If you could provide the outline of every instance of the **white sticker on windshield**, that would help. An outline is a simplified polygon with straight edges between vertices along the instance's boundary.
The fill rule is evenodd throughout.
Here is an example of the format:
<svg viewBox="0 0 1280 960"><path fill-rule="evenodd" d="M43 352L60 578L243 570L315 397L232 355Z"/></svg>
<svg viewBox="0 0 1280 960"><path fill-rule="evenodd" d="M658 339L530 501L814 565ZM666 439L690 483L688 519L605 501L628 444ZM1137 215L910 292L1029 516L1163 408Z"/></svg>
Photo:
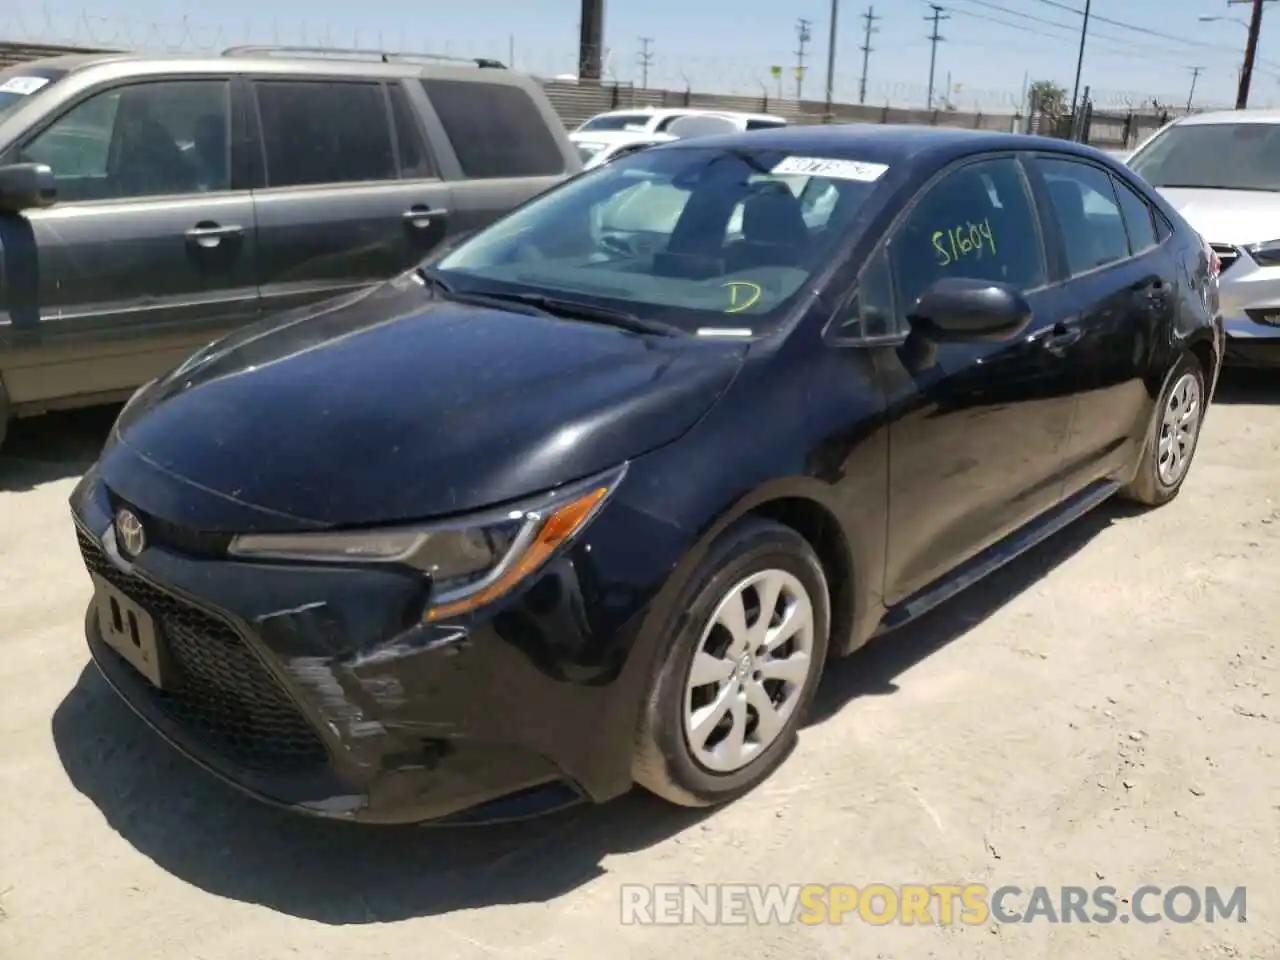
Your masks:
<svg viewBox="0 0 1280 960"><path fill-rule="evenodd" d="M50 82L48 78L31 76L19 76L10 78L0 85L0 93L11 93L21 95L29 95L34 93L45 86Z"/></svg>
<svg viewBox="0 0 1280 960"><path fill-rule="evenodd" d="M771 172L776 175L795 175L810 176L866 182L875 182L890 168L886 165L874 163L825 158L794 156L790 156L778 163Z"/></svg>

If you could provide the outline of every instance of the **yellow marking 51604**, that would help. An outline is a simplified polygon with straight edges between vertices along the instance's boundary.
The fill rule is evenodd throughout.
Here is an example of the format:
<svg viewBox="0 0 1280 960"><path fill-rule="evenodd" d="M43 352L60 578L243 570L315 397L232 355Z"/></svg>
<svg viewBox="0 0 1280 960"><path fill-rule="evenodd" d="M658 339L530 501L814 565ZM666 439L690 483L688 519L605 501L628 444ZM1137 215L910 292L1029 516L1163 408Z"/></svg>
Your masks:
<svg viewBox="0 0 1280 960"><path fill-rule="evenodd" d="M988 253L995 256L997 249L989 219L985 218L979 223L968 222L943 230L935 231L931 237L940 266L947 266L965 257L973 256L979 259Z"/></svg>
<svg viewBox="0 0 1280 960"><path fill-rule="evenodd" d="M727 282L722 285L729 290L730 305L725 309L724 313L736 313L745 311L756 304L763 294L762 286L753 282L740 280Z"/></svg>

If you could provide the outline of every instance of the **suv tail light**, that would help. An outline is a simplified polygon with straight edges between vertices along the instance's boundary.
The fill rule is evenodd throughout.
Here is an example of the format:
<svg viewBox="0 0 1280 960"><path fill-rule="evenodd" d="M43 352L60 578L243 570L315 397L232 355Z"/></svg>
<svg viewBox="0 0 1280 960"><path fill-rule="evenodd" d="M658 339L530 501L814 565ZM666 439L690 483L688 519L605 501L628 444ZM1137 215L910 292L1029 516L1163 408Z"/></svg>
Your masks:
<svg viewBox="0 0 1280 960"><path fill-rule="evenodd" d="M1210 277L1215 280L1220 276L1221 270L1221 260L1216 252L1210 250Z"/></svg>

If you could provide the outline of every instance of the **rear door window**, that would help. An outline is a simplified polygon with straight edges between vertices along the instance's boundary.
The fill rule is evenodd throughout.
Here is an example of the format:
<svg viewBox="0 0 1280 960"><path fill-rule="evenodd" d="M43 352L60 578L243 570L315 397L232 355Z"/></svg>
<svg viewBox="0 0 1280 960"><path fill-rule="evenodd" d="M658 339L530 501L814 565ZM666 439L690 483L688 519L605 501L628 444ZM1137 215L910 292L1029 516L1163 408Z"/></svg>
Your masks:
<svg viewBox="0 0 1280 960"><path fill-rule="evenodd" d="M397 83L389 87L393 119L395 125L400 167L402 176L409 179L435 178L437 174L428 152L417 116L403 88Z"/></svg>
<svg viewBox="0 0 1280 960"><path fill-rule="evenodd" d="M284 187L385 181L399 179L387 99L380 82L263 80L254 82L265 150L267 186Z"/></svg>
<svg viewBox="0 0 1280 960"><path fill-rule="evenodd" d="M1152 212L1146 201L1134 190L1118 178L1114 178L1116 192L1130 242L1130 250L1132 254L1137 255L1157 245L1159 241L1152 218Z"/></svg>
<svg viewBox="0 0 1280 960"><path fill-rule="evenodd" d="M1062 237L1069 270L1073 276L1126 259L1129 255L1128 239L1123 218L1110 175L1098 166L1074 160L1039 158L1034 162L1045 180Z"/></svg>
<svg viewBox="0 0 1280 960"><path fill-rule="evenodd" d="M423 79L421 83L453 147L465 176L471 179L515 178L553 176L565 172L565 159L538 106L524 90L517 86L484 82Z"/></svg>

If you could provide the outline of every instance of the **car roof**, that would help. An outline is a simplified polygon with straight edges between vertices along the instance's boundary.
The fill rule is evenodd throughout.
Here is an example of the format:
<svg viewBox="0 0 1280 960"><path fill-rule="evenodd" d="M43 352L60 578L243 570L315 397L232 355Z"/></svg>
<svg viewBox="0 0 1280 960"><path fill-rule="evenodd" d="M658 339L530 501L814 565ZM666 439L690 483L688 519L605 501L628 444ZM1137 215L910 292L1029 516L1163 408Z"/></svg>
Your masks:
<svg viewBox="0 0 1280 960"><path fill-rule="evenodd" d="M940 163L969 154L990 150L1041 150L1074 154L1094 159L1104 157L1113 165L1116 161L1095 148L1072 141L1022 134L914 125L856 124L798 125L695 138L660 147L665 150L704 147L779 150L801 155L892 164L927 158Z"/></svg>
<svg viewBox="0 0 1280 960"><path fill-rule="evenodd" d="M172 71L313 74L319 76L348 75L378 77L416 77L450 79L475 79L487 82L533 82L523 74L512 70L481 68L477 62L456 58L387 54L387 61L378 60L376 51L333 52L329 55L320 54L288 53L288 48L247 47L234 48L221 54L153 54L107 51L62 55L29 61L4 68L15 72L30 68L58 70L74 73L93 69L122 75L163 73Z"/></svg>
<svg viewBox="0 0 1280 960"><path fill-rule="evenodd" d="M1190 115L1176 120L1176 125L1259 124L1280 124L1280 110L1268 109L1256 109L1254 110L1222 110Z"/></svg>

